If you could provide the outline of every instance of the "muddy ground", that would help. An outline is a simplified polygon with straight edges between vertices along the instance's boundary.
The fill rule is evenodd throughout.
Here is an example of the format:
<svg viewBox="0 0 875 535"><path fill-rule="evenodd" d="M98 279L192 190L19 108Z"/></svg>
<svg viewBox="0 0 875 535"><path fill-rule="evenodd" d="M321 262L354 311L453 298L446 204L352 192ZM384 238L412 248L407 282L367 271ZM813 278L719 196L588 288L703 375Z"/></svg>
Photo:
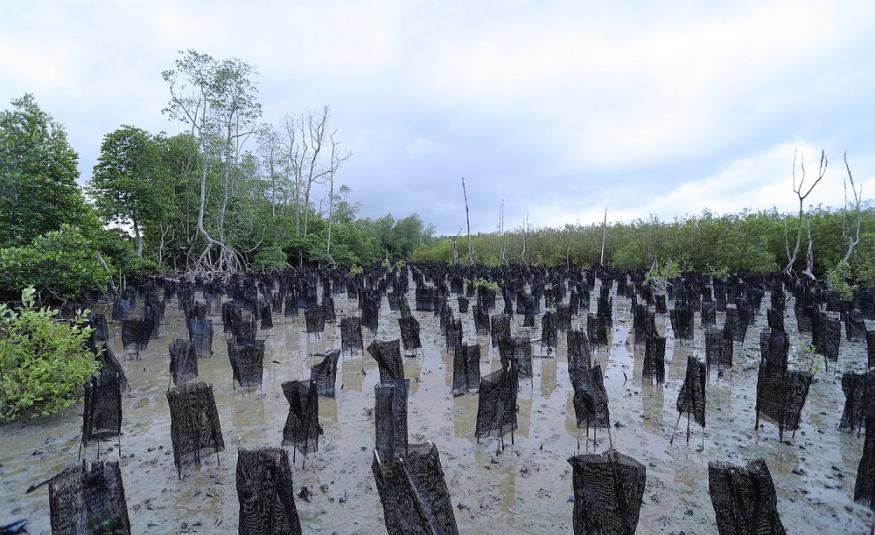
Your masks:
<svg viewBox="0 0 875 535"><path fill-rule="evenodd" d="M736 343L734 368L719 379L713 371L707 386L707 426L701 451L702 430L693 422L689 445L681 434L669 445L676 419L675 402L684 376L687 354L704 359L704 336L697 316L694 342L674 341L667 316L657 316L657 328L667 336L665 385L657 387L642 383L643 346L633 345L628 299L615 296L612 343L597 349L595 358L605 371L615 448L647 465L647 482L638 533L717 533L708 490L707 462L714 460L742 461L763 456L775 480L779 511L788 533L866 533L873 519L867 509L851 501L864 439L837 429L844 400L840 384L840 371L863 371L866 361L865 343L842 342L838 374L819 372L811 387L799 430L789 443L778 443L778 428L766 422L757 437L753 430L758 357L758 332L765 326L768 297L742 348ZM165 394L169 381L168 343L187 334L176 301L169 303L160 335L137 360L122 361L132 389L123 395L124 421L120 453L114 441L101 444L101 458L119 458L133 533L237 533L238 509L235 480L237 449L279 445L288 407L279 385L286 380L309 378L308 368L318 360L308 355L340 347L339 317L356 313L355 302L338 293L335 297L339 321L328 324L321 340L315 342L304 333L304 318L274 317L274 329L258 331L266 340L264 383L260 391L246 393L234 388L220 317L215 313L214 356L199 361L200 380L213 384L227 450L186 471L180 481L173 463L168 405ZM572 516L571 469L566 459L578 449L607 450L608 436L601 430L595 447L576 429L563 332L555 358L535 358L533 380L521 379L519 397L519 428L503 453L496 454L496 440L473 438L478 396L451 396L452 359L446 354L438 320L431 312L414 312L422 327L423 349L418 357L404 359L405 374L411 379L408 428L411 442L433 441L438 446L460 533L570 533ZM305 533L384 533L381 508L370 466L374 442L373 389L379 377L375 361L367 355L341 358L336 399L319 398L320 420L325 430L318 453L310 456L302 469L300 454L293 469L296 493L305 485L311 493L310 501L296 500ZM58 416L0 427L0 524L22 518L30 519L30 533L50 533L47 487L26 495L24 490L76 461L81 429L81 404ZM466 342L476 339L482 350L481 374L501 366L488 336L475 337L471 312L462 315ZM379 338L398 338L397 313L390 313L385 297L381 310ZM795 319L785 318L792 339L790 368L808 368L799 353ZM111 324L111 348L122 358L119 325ZM92 445L83 454L94 459L98 449ZM364 329L365 347L374 336ZM514 330L518 333L521 316L516 316Z"/></svg>

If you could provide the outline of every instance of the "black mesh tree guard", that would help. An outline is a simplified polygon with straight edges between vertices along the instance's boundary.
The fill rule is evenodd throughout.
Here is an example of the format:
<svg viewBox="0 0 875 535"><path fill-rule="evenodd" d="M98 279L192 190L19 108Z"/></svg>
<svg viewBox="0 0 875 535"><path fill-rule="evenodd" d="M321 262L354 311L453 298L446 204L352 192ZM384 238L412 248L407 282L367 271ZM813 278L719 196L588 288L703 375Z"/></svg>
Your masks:
<svg viewBox="0 0 875 535"><path fill-rule="evenodd" d="M875 367L875 330L871 330L866 332L867 350L867 368Z"/></svg>
<svg viewBox="0 0 875 535"><path fill-rule="evenodd" d="M812 344L817 352L824 356L827 369L830 361L834 362L838 361L841 338L841 320L828 317L825 313L815 314L812 326Z"/></svg>
<svg viewBox="0 0 875 535"><path fill-rule="evenodd" d="M328 322L332 322L336 321L336 315L334 303L333 298L327 296L323 298L321 308L322 308L324 320Z"/></svg>
<svg viewBox="0 0 875 535"><path fill-rule="evenodd" d="M261 329L269 329L273 328L273 320L271 303L266 301L259 301L258 307L259 309L259 316L261 323Z"/></svg>
<svg viewBox="0 0 875 535"><path fill-rule="evenodd" d="M261 387L263 378L265 344L264 340L256 340L251 342L239 343L232 338L227 341L228 355L232 367L233 379L241 388L249 389Z"/></svg>
<svg viewBox="0 0 875 535"><path fill-rule="evenodd" d="M845 319L846 337L848 341L858 342L862 342L866 340L866 330L865 321L860 312L856 310L852 310L846 315Z"/></svg>
<svg viewBox="0 0 875 535"><path fill-rule="evenodd" d="M93 440L100 440L121 435L122 415L121 388L119 377L108 369L102 369L100 374L91 378L84 388L83 422L81 442L86 446Z"/></svg>
<svg viewBox="0 0 875 535"><path fill-rule="evenodd" d="M147 321L152 323L152 328L150 332L150 338L157 339L160 334L160 325L162 313L159 309L157 304L148 301L144 303L143 310L143 321Z"/></svg>
<svg viewBox="0 0 875 535"><path fill-rule="evenodd" d="M575 535L604 534L633 535L636 530L646 482L646 467L631 457L612 450L598 454L579 455L568 458L568 462L573 468L573 489L574 493L573 524Z"/></svg>
<svg viewBox="0 0 875 535"><path fill-rule="evenodd" d="M400 346L399 339L389 341L373 340L366 350L377 362L379 370L381 383L404 379L404 375L403 362L401 358Z"/></svg>
<svg viewBox="0 0 875 535"><path fill-rule="evenodd" d="M665 350L666 338L653 335L646 336L645 347L645 351L642 376L651 382L655 379L657 386L665 381Z"/></svg>
<svg viewBox="0 0 875 535"><path fill-rule="evenodd" d="M670 321L675 339L692 340L694 333L694 315L693 310L687 307L681 308L676 307L670 311Z"/></svg>
<svg viewBox="0 0 875 535"><path fill-rule="evenodd" d="M96 341L106 341L109 337L109 330L106 318L104 314L93 314L89 320L89 325L93 330L92 335L92 339Z"/></svg>
<svg viewBox="0 0 875 535"><path fill-rule="evenodd" d="M865 439L862 456L858 467L854 493L854 501L868 506L871 510L875 511L875 405L870 405L866 410Z"/></svg>
<svg viewBox="0 0 875 535"><path fill-rule="evenodd" d="M706 392L705 385L707 378L706 365L693 356L688 356L685 378L678 395L676 406L679 421L681 416L685 414L689 417L704 429L705 425ZM689 424L686 438L689 440Z"/></svg>
<svg viewBox="0 0 875 535"><path fill-rule="evenodd" d="M785 330L784 321L783 311L771 308L767 310L767 320L769 329L783 331Z"/></svg>
<svg viewBox="0 0 875 535"><path fill-rule="evenodd" d="M218 414L211 385L200 382L174 387L167 391L167 396L171 418L171 438L173 446L174 462L180 477L183 466L193 463L200 464L202 455L216 453L224 451L224 443Z"/></svg>
<svg viewBox="0 0 875 535"><path fill-rule="evenodd" d="M608 344L608 327L605 318L600 315L589 313L587 321L587 335L591 344L600 344L604 345Z"/></svg>
<svg viewBox="0 0 875 535"><path fill-rule="evenodd" d="M458 309L459 313L467 313L469 306L470 300L463 295L459 295L457 299L458 305Z"/></svg>
<svg viewBox="0 0 875 535"><path fill-rule="evenodd" d="M871 403L875 400L873 396L875 388L875 370L871 370L867 373L844 373L841 382L843 392L846 398L839 426L840 429L851 431L857 430L858 434L864 425L866 412Z"/></svg>
<svg viewBox="0 0 875 535"><path fill-rule="evenodd" d="M53 478L49 484L50 523L53 534L64 535L127 535L131 533L121 472L117 461L84 463L79 465L70 466Z"/></svg>
<svg viewBox="0 0 875 535"><path fill-rule="evenodd" d="M435 293L434 288L422 287L417 287L415 291L415 309L418 311L433 311L435 302Z"/></svg>
<svg viewBox="0 0 875 535"><path fill-rule="evenodd" d="M717 530L720 535L784 535L785 531L777 510L777 499L772 479L764 459L757 459L744 466L738 466L723 462L709 462L709 492L716 517Z"/></svg>
<svg viewBox="0 0 875 535"><path fill-rule="evenodd" d="M464 394L468 392L477 392L480 382L480 347L477 343L460 345L461 349L455 352L453 363L453 384L452 391L455 396Z"/></svg>
<svg viewBox="0 0 875 535"><path fill-rule="evenodd" d="M445 331L445 336L446 354L455 354L461 351L463 339L463 331L461 319L453 318L449 323Z"/></svg>
<svg viewBox="0 0 875 535"><path fill-rule="evenodd" d="M518 374L515 364L511 364L481 378L479 391L478 408L475 435L478 440L482 437L491 436L499 438L517 429L517 421L516 404L518 385Z"/></svg>
<svg viewBox="0 0 875 535"><path fill-rule="evenodd" d="M151 321L145 320L129 319L122 321L122 326L121 335L123 346L127 351L135 351L139 356L139 352L146 349L150 341L153 325Z"/></svg>
<svg viewBox="0 0 875 535"><path fill-rule="evenodd" d="M558 345L558 328L554 313L548 310L542 317L541 324L541 348L546 347L548 354L552 354L552 352Z"/></svg>
<svg viewBox="0 0 875 535"><path fill-rule="evenodd" d="M819 314L813 306L797 305L794 306L794 312L797 322L797 328L799 333L811 333L813 328L814 315Z"/></svg>
<svg viewBox="0 0 875 535"><path fill-rule="evenodd" d="M192 319L187 322L189 335L189 339L193 345L198 357L201 358L212 356L213 327L212 320L208 319L199 320L197 319Z"/></svg>
<svg viewBox="0 0 875 535"><path fill-rule="evenodd" d="M112 313L112 319L118 321L123 321L129 319L130 313L133 307L133 301L128 298L119 298L115 300Z"/></svg>
<svg viewBox="0 0 875 535"><path fill-rule="evenodd" d="M325 319L322 307L313 307L305 310L306 333L318 336L324 331L325 323Z"/></svg>
<svg viewBox="0 0 875 535"><path fill-rule="evenodd" d="M261 448L251 450L239 449L236 471L236 486L239 503L239 522L238 533L248 535L300 535L302 531L295 503L292 474L287 452L280 448Z"/></svg>
<svg viewBox="0 0 875 535"><path fill-rule="evenodd" d="M799 426L800 415L805 403L812 378L812 373L797 371L788 371L787 362L789 347L789 337L784 331L762 331L761 336L761 348L762 358L760 364L757 384L756 413L755 429L759 428L760 417L777 425L779 429L779 438L782 442L784 430L796 431Z"/></svg>
<svg viewBox="0 0 875 535"><path fill-rule="evenodd" d="M406 456L408 452L407 411L407 406L409 387L409 380L393 380L375 385L375 448L382 459L393 459Z"/></svg>
<svg viewBox="0 0 875 535"><path fill-rule="evenodd" d="M318 450L319 437L323 432L318 416L318 394L316 384L311 381L288 381L281 384L284 395L289 403L289 413L283 431L282 446L291 446L305 455Z"/></svg>
<svg viewBox="0 0 875 535"><path fill-rule="evenodd" d="M383 509L385 524L388 535L409 535L413 534L434 535L457 535L458 533L448 489L445 480L437 448L430 443L410 445L406 457L391 459L385 459L375 450L372 468Z"/></svg>
<svg viewBox="0 0 875 535"><path fill-rule="evenodd" d="M412 317L407 318L399 318L398 320L401 336L401 338L405 352L414 352L422 347L420 339L420 326L418 321Z"/></svg>
<svg viewBox="0 0 875 535"><path fill-rule="evenodd" d="M107 373L118 378L120 389L125 391L128 387L128 382L121 364L115 355L105 342L97 351L96 359L101 363L101 374Z"/></svg>
<svg viewBox="0 0 875 535"><path fill-rule="evenodd" d="M567 343L568 372L573 384L576 374L581 370L587 369L591 367L592 355L590 344L586 336L582 331L576 330L569 330L566 335Z"/></svg>
<svg viewBox="0 0 875 535"><path fill-rule="evenodd" d="M341 335L341 348L342 352L352 354L363 351L363 339L360 318L352 316L342 318L340 327Z"/></svg>
<svg viewBox="0 0 875 535"><path fill-rule="evenodd" d="M196 381L198 374L198 359L196 350L194 344L190 341L182 339L176 339L169 345L170 365L170 372L174 385L180 385L190 381Z"/></svg>
<svg viewBox="0 0 875 535"><path fill-rule="evenodd" d="M289 290L285 297L284 306L284 313L283 311L285 317L292 317L298 315L298 302L297 295L295 290Z"/></svg>
<svg viewBox="0 0 875 535"><path fill-rule="evenodd" d="M498 347L500 339L509 338L511 335L511 316L507 314L496 314L491 317L491 331L492 347L494 348Z"/></svg>
<svg viewBox="0 0 875 535"><path fill-rule="evenodd" d="M368 329L373 333L377 332L379 324L379 298L366 297L362 303L361 325Z"/></svg>
<svg viewBox="0 0 875 535"><path fill-rule="evenodd" d="M474 320L475 330L478 335L486 335L490 333L490 317L488 312L485 308L478 304L472 306L472 315Z"/></svg>
<svg viewBox="0 0 875 535"><path fill-rule="evenodd" d="M610 419L607 395L600 366L596 365L590 368L580 368L574 374L572 384L574 390L573 403L578 428L608 428L610 424Z"/></svg>
<svg viewBox="0 0 875 535"><path fill-rule="evenodd" d="M705 331L706 365L709 375L712 366L716 366L719 375L725 369L731 369L733 364L733 354L734 348L732 338L727 336L723 330L715 327L709 327Z"/></svg>
<svg viewBox="0 0 875 535"><path fill-rule="evenodd" d="M328 353L320 363L311 368L310 381L316 384L318 395L332 398L335 397L335 386L336 382L337 366L340 355L340 350L335 350Z"/></svg>
<svg viewBox="0 0 875 535"><path fill-rule="evenodd" d="M533 368L531 342L529 336L521 335L503 339L499 343L499 353L503 366L507 366L512 361L518 371L520 377L528 378L532 378L533 374Z"/></svg>
<svg viewBox="0 0 875 535"><path fill-rule="evenodd" d="M717 306L715 301L703 301L701 305L701 325L704 327L712 327L716 325L716 318Z"/></svg>

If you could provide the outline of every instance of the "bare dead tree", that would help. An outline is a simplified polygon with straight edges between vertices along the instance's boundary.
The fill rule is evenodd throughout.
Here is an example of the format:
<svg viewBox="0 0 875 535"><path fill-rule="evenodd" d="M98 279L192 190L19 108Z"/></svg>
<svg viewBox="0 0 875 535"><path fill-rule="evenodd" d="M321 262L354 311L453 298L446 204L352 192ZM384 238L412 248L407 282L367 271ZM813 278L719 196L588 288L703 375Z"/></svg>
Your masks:
<svg viewBox="0 0 875 535"><path fill-rule="evenodd" d="M256 99L257 90L249 78L254 74L252 67L237 59L217 61L210 56L190 50L176 61L176 69L161 73L170 88L171 99L165 111L172 117L188 124L199 143L201 152L200 197L197 228L207 245L190 269L201 272L237 272L244 268L243 258L226 240L224 227L226 210L234 185L238 160L242 145L253 132L249 125L261 115L261 106ZM217 155L222 164L223 195L216 221L216 236L206 230L204 223L207 194L207 178L210 160Z"/></svg>
<svg viewBox="0 0 875 535"><path fill-rule="evenodd" d="M474 264L473 245L471 240L470 227L469 209L466 188L465 181L464 177L461 177L462 186L465 205L466 217L468 249L468 258L469 266L473 266Z"/></svg>
<svg viewBox="0 0 875 535"><path fill-rule="evenodd" d="M600 266L604 266L604 256L606 239L607 225L606 227L607 219L607 206L605 209L603 223L603 234L601 243Z"/></svg>
<svg viewBox="0 0 875 535"><path fill-rule="evenodd" d="M522 248L521 253L519 258L523 262L526 267L529 267L526 259L527 245L528 219L528 214L526 214L524 218L522 233Z"/></svg>
<svg viewBox="0 0 875 535"><path fill-rule="evenodd" d="M457 266L459 262L458 252L457 241L461 233L461 227L452 240L452 265Z"/></svg>
<svg viewBox="0 0 875 535"><path fill-rule="evenodd" d="M828 166L828 161L822 149L821 154L818 176L808 188L804 189L805 179L804 155L799 157L800 163L801 177L797 186L796 179L796 172L797 150L794 151L792 178L792 190L799 200L797 237L792 253L790 249L787 222L785 218L785 245L788 261L782 272L787 275L791 274L798 255L801 243L803 228L807 219L805 216L804 205L805 200L824 177ZM813 266L813 257L811 236L809 230L809 250L811 254L810 267L807 260L806 270L802 273L814 279L812 272Z"/></svg>
<svg viewBox="0 0 875 535"><path fill-rule="evenodd" d="M499 222L500 244L500 265L507 265L508 263L506 248L506 242L504 230L504 199L502 198L499 215Z"/></svg>
<svg viewBox="0 0 875 535"><path fill-rule="evenodd" d="M340 143L335 139L336 131L329 136L330 148L330 162L328 179L329 187L329 199L328 228L326 250L327 257L331 260L332 264L336 266L336 263L331 255L331 249L332 233L334 214L334 194L335 174L341 162L345 161L350 157L351 153L340 153L339 148Z"/></svg>
<svg viewBox="0 0 875 535"><path fill-rule="evenodd" d="M862 199L862 183L857 190L850 167L847 160L847 153L846 150L843 156L847 172L847 178L843 180L844 190L844 201L843 236L848 242L848 247L842 261L848 262L853 254L860 241L860 236L862 217L861 207ZM851 190L853 197L852 211L854 221L851 223L852 229L848 229L848 182L850 182Z"/></svg>

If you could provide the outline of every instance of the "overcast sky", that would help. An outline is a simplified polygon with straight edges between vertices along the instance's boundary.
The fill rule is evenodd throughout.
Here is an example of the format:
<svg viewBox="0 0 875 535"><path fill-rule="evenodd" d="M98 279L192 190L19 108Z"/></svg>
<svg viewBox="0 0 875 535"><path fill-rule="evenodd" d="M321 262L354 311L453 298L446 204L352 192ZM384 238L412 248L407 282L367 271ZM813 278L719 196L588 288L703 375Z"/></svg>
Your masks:
<svg viewBox="0 0 875 535"><path fill-rule="evenodd" d="M614 2L300 2L28 2L8 3L0 20L0 100L4 104L25 92L33 92L41 106L66 126L72 145L78 152L83 183L90 176L102 136L123 123L176 134L181 127L160 113L169 96L160 71L172 68L179 50L192 48L218 58L237 57L255 66L265 120L278 123L284 115L329 104L339 136L353 156L339 174L366 216L419 214L443 233L454 233L465 223L460 177L466 176L474 232L495 230L503 197L506 228L518 227L527 213L534 226L598 222L606 205L611 220L628 220L653 214L668 218L709 209L719 212L767 208L792 209L795 198L790 189L793 148L803 151L812 174L821 147L831 160L828 175L812 195L813 202L841 206L844 149L867 199L875 192L875 7L872 2L730 2L663 2L661 7L616 7Z"/></svg>

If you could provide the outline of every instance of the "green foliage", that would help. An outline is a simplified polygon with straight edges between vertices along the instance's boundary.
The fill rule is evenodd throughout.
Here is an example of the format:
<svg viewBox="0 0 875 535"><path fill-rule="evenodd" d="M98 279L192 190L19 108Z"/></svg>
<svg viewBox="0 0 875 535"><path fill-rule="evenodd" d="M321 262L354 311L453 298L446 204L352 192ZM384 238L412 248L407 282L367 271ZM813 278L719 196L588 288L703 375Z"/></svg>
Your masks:
<svg viewBox="0 0 875 535"><path fill-rule="evenodd" d="M32 95L28 94L12 101L12 109L0 112L0 247L26 245L36 237L59 228L62 223L77 224L89 211L76 181L78 175L77 164L78 156L69 144L63 127L39 107Z"/></svg>
<svg viewBox="0 0 875 535"><path fill-rule="evenodd" d="M481 288L498 292L502 291L500 285L496 282L482 278L478 278L476 279L464 279L465 284L473 286L477 291Z"/></svg>
<svg viewBox="0 0 875 535"><path fill-rule="evenodd" d="M645 282L649 284L664 284L668 281L675 278L680 277L681 273L680 265L672 259L670 258L662 263L655 261L645 275Z"/></svg>
<svg viewBox="0 0 875 535"><path fill-rule="evenodd" d="M353 265L349 270L349 274L353 276L355 276L359 275L363 273L363 269L361 266L357 265Z"/></svg>
<svg viewBox="0 0 875 535"><path fill-rule="evenodd" d="M815 375L820 371L822 363L822 357L817 352L814 346L810 343L800 340L799 345L800 358L807 367L810 373L815 374Z"/></svg>
<svg viewBox="0 0 875 535"><path fill-rule="evenodd" d="M612 267L647 271L655 258L671 258L685 269L710 272L717 275L737 273L776 273L787 263L784 240L785 220L790 235L795 237L796 217L781 214L774 210L717 215L706 210L700 215L665 221L653 217L608 226L604 262ZM525 233L527 264L535 265L600 265L602 227L600 223L589 225L566 225L561 228L528 229ZM847 248L847 242L842 236L843 210L829 210L818 208L812 212L812 231L814 246L815 273L823 273L841 260ZM511 263L522 263L523 229L505 232L503 238L496 233L480 234L472 237L477 263L494 267L500 263L502 245ZM875 208L863 207L860 245L850 260L851 276L856 283L875 285ZM411 253L411 258L417 261L450 263L452 259L452 240L448 236L425 242ZM464 260L467 243L463 237L458 242L460 260ZM804 270L805 254L800 254L795 267L797 272Z"/></svg>
<svg viewBox="0 0 875 535"><path fill-rule="evenodd" d="M287 256L280 247L274 246L269 246L261 249L255 256L252 263L253 268L257 270L278 270L288 268Z"/></svg>
<svg viewBox="0 0 875 535"><path fill-rule="evenodd" d="M851 269L848 262L842 260L834 267L826 272L826 279L829 289L837 293L843 300L851 300L856 286L850 284L849 280L851 276Z"/></svg>
<svg viewBox="0 0 875 535"><path fill-rule="evenodd" d="M91 333L84 320L85 313L81 312L71 323L56 320L58 311L46 308L36 308L34 304L34 288L28 288L22 292L22 307L20 311L11 310L6 304L0 304L0 421L8 422L31 417L52 415L78 402L82 395L83 386L91 375L97 372L99 365L89 350L83 348Z"/></svg>
<svg viewBox="0 0 875 535"><path fill-rule="evenodd" d="M88 191L99 213L105 222L131 226L138 243L138 253L142 253L142 234L144 225L160 220L164 193L161 186L165 183L157 179L163 171L161 147L158 141L145 131L131 126L124 126L104 136L99 158L94 168Z"/></svg>
<svg viewBox="0 0 875 535"><path fill-rule="evenodd" d="M113 273L110 265L110 272L98 261L96 246L79 229L64 224L59 230L50 232L35 239L28 245L0 249L0 291L7 296L24 287L34 287L40 294L42 298L58 302L79 300L90 294L104 290Z"/></svg>

